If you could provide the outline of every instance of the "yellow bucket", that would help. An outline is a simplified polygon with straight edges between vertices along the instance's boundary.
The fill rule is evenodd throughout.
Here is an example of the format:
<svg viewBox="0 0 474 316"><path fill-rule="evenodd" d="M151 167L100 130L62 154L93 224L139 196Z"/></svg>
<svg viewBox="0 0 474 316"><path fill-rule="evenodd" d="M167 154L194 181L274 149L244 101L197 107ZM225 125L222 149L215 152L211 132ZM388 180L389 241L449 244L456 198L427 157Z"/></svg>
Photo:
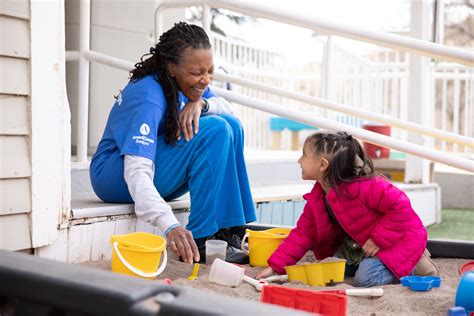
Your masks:
<svg viewBox="0 0 474 316"><path fill-rule="evenodd" d="M306 274L304 265L291 265L293 266L289 266L285 267L288 277L288 280L293 281L300 281L306 284L308 284L306 277Z"/></svg>
<svg viewBox="0 0 474 316"><path fill-rule="evenodd" d="M312 286L325 286L329 283L334 282L344 282L344 276L346 260L342 259L331 258L327 261L309 264L289 266L285 267L290 281L301 281Z"/></svg>
<svg viewBox="0 0 474 316"><path fill-rule="evenodd" d="M270 229L261 231L254 231L247 229L245 234L242 240L242 245L241 247L243 252L249 255L250 265L253 266L268 266L267 261L268 259L281 243L288 235L291 229L285 228L274 228ZM248 249L246 249L244 243L248 237Z"/></svg>
<svg viewBox="0 0 474 316"><path fill-rule="evenodd" d="M143 232L134 233L122 235L112 235L110 241L112 248L112 271L118 273L130 275L148 279L152 279L159 275L164 269L167 263L166 240L160 236ZM161 266L159 266L162 253L164 252Z"/></svg>

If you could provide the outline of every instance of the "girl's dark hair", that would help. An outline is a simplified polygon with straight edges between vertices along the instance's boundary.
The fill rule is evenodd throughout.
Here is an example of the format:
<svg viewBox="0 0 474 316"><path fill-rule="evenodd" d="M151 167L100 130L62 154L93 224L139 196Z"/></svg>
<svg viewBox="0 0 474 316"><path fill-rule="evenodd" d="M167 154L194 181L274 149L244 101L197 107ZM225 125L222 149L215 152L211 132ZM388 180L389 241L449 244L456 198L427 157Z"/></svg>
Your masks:
<svg viewBox="0 0 474 316"><path fill-rule="evenodd" d="M161 35L158 42L155 47L150 48L150 52L141 57L141 61L135 64L135 68L130 73L130 81L137 81L148 75L153 75L156 81L160 84L163 89L167 104L165 119L165 142L173 145L177 139L176 135L179 128L178 111L178 88L175 81L168 73L168 65L171 64L179 65L183 60L184 54L187 48L198 49L211 49L211 45L208 36L201 27L183 22L178 22L170 29ZM143 59L147 56L151 56L146 59Z"/></svg>
<svg viewBox="0 0 474 316"><path fill-rule="evenodd" d="M352 182L356 178L369 178L375 176L373 162L364 151L359 142L346 132L338 132L334 133L326 132L316 132L308 137L306 141L310 143L316 154L321 154L326 155L329 161L329 165L324 179L329 185L337 190L339 185L346 182Z"/></svg>

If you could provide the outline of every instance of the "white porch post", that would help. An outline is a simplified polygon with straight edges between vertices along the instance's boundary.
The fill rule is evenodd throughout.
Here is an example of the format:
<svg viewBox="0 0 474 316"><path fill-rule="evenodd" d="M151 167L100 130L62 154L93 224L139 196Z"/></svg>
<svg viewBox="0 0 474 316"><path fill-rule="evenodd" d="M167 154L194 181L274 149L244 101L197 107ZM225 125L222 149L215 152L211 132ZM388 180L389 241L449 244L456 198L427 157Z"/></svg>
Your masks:
<svg viewBox="0 0 474 316"><path fill-rule="evenodd" d="M80 38L79 48L81 55L79 60L78 97L78 114L77 149L77 158L78 162L87 162L88 136L88 124L89 90L89 61L81 54L84 52L90 50L90 0L80 0L80 31L79 40Z"/></svg>
<svg viewBox="0 0 474 316"><path fill-rule="evenodd" d="M56 239L58 223L70 213L70 182L71 140L70 115L65 84L65 41L64 0L31 0L31 103L31 167L32 171L31 182L31 239L33 248L51 244Z"/></svg>
<svg viewBox="0 0 474 316"><path fill-rule="evenodd" d="M428 126L433 126L434 118L434 103L430 96L431 95L429 90L431 77L430 66L430 59L419 55L411 54L409 58L409 65L408 106L410 110L408 112L408 120ZM430 27L431 1L411 1L411 13L410 32L412 37L425 40L430 40L431 29ZM405 172L405 183L430 183L430 162L408 154L406 161ZM433 147L433 142L413 133L409 133L407 140L422 145L429 147Z"/></svg>

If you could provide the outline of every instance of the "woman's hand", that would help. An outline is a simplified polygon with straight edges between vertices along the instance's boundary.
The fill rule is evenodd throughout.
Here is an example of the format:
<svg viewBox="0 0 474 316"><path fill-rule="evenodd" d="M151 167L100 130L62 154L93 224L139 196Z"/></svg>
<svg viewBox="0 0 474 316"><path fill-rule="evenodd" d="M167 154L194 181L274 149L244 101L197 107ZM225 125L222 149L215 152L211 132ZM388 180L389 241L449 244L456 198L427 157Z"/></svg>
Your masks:
<svg viewBox="0 0 474 316"><path fill-rule="evenodd" d="M275 274L274 270L270 267L268 267L256 274L255 279L257 279L257 280L271 276Z"/></svg>
<svg viewBox="0 0 474 316"><path fill-rule="evenodd" d="M180 256L185 263L193 264L193 259L196 261L200 261L200 257L198 249L191 232L187 230L182 226L178 226L170 231L167 235L167 240L170 245L173 252Z"/></svg>
<svg viewBox="0 0 474 316"><path fill-rule="evenodd" d="M363 246L363 250L366 256L367 257L371 257L376 255L376 253L381 249L369 238Z"/></svg>
<svg viewBox="0 0 474 316"><path fill-rule="evenodd" d="M201 113L203 107L202 100L195 102L188 102L179 113L179 117L180 129L182 130L185 140L188 141L192 139L194 135L198 133L199 129L199 120ZM178 134L182 131L178 130ZM179 134L177 136L179 139Z"/></svg>

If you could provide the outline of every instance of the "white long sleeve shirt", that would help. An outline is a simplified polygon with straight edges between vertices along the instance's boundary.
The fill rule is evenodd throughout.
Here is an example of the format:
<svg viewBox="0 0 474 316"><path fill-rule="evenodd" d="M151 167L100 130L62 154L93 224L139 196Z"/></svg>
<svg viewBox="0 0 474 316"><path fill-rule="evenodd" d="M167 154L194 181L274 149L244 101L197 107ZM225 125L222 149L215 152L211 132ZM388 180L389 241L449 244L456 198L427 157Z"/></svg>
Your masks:
<svg viewBox="0 0 474 316"><path fill-rule="evenodd" d="M128 187L131 196L135 203L135 212L137 217L143 221L149 223L154 226L158 226L165 235L172 229L180 224L174 215L171 208L161 196L154 185L153 179L154 177L154 162L148 158L132 155L125 155L124 164L124 177ZM219 97L213 97L208 99L209 105L209 111L202 115L214 115L227 113L232 114L234 113L232 105L224 99Z"/></svg>

